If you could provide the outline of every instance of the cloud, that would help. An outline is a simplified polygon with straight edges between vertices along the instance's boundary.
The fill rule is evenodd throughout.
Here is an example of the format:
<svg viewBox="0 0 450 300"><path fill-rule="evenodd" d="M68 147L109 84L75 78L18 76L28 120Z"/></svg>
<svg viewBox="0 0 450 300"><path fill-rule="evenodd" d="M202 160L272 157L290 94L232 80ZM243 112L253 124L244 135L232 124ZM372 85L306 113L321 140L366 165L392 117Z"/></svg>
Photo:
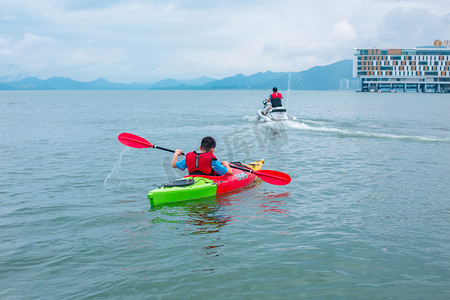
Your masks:
<svg viewBox="0 0 450 300"><path fill-rule="evenodd" d="M386 14L379 26L378 34L378 38L381 42L383 46L394 45L398 47L410 47L424 45L431 45L435 38L445 39L448 34L450 26L450 15L449 13L441 15L431 13L430 11L424 9L414 8L411 9L397 8Z"/></svg>
<svg viewBox="0 0 450 300"><path fill-rule="evenodd" d="M3 15L1 16L0 17L0 22L11 21L15 20L18 17L11 15Z"/></svg>
<svg viewBox="0 0 450 300"><path fill-rule="evenodd" d="M4 14L0 19L0 65L13 65L25 75L44 77L65 76L80 80L93 80L99 77L121 82L142 81L154 81L167 78L190 79L206 75L217 78L221 78L239 73L250 74L262 71L301 71L316 65L323 65L352 57L354 47L409 47L431 43L437 38L446 39L449 26L449 10L445 1L434 0L426 1L387 1L383 0L345 1L317 0L313 2L290 0L211 1L203 0L121 0L77 1L73 0L51 1L2 0L0 10Z"/></svg>
<svg viewBox="0 0 450 300"><path fill-rule="evenodd" d="M355 29L347 20L339 20L334 26L331 35L335 40L343 40L347 41L349 40L353 40L357 37Z"/></svg>
<svg viewBox="0 0 450 300"><path fill-rule="evenodd" d="M88 0L58 0L55 4L59 6L61 8L68 11L75 10L96 10L101 9L108 8L117 4L124 1L120 0L94 0L96 1Z"/></svg>

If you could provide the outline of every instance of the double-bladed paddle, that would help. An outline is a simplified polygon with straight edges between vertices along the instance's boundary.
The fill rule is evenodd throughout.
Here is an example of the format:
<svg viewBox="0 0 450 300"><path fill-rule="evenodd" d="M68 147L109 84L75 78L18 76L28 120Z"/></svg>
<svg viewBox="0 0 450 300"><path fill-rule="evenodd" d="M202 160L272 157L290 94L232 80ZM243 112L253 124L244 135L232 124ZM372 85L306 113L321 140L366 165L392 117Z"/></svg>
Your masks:
<svg viewBox="0 0 450 300"><path fill-rule="evenodd" d="M268 183L276 185L286 185L290 183L291 179L289 175L285 173L277 171L271 170L262 170L256 171L242 167L236 166L230 163L230 167L254 174L262 180ZM121 133L118 137L119 141L123 144L130 147L137 148L154 148L174 153L176 151L158 146L152 144L145 139L139 136L133 134L127 133ZM185 155L185 152L180 154Z"/></svg>

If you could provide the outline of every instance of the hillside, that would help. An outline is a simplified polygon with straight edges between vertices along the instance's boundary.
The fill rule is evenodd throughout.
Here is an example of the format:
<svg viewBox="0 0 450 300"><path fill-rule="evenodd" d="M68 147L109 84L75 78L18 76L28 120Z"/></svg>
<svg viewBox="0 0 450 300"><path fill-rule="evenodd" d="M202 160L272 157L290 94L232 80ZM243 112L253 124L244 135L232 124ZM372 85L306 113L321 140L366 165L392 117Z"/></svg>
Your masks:
<svg viewBox="0 0 450 300"><path fill-rule="evenodd" d="M325 66L314 67L308 70L299 72L291 72L289 80L289 73L285 72L274 73L269 71L264 73L258 73L247 76L240 74L205 84L200 88L209 89L266 89L276 85L278 88L286 90L288 87L292 90L338 90L340 87L340 79L352 79L352 60L344 60L333 64Z"/></svg>
<svg viewBox="0 0 450 300"><path fill-rule="evenodd" d="M352 60L344 60L325 66L317 66L305 71L297 72L261 72L250 75L237 74L237 75L217 80L207 77L203 77L192 80L182 80L168 79L159 81L153 84L131 83L132 84L114 83L102 78L88 82L82 82L63 77L54 77L44 80L31 77L17 81L5 83L0 83L0 90L145 90L149 89L156 90L204 90L227 89L269 89L274 86L284 90L288 89L288 87L292 90L339 90L341 79L352 79Z"/></svg>

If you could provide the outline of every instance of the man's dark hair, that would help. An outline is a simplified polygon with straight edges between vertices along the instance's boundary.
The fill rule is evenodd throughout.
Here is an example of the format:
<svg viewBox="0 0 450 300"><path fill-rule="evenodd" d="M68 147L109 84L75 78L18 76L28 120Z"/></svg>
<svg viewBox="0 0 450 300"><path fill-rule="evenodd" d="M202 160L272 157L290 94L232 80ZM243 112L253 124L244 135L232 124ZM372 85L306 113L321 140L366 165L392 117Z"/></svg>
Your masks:
<svg viewBox="0 0 450 300"><path fill-rule="evenodd" d="M273 92L277 92L277 87L274 87L273 90Z"/></svg>
<svg viewBox="0 0 450 300"><path fill-rule="evenodd" d="M211 149L216 147L216 142L214 138L210 136L206 136L208 137L204 137L201 142L201 148L202 150L207 152L211 150Z"/></svg>

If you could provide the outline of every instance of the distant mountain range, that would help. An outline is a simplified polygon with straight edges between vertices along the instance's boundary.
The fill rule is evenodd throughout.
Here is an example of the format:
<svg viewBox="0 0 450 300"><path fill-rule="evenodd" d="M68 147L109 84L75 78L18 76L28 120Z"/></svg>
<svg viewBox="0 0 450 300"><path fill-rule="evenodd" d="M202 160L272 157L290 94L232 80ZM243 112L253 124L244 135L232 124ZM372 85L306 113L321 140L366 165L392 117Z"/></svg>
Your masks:
<svg viewBox="0 0 450 300"><path fill-rule="evenodd" d="M206 90L229 89L269 89L274 86L284 90L288 89L295 90L336 90L340 89L342 80L353 80L352 73L352 60L343 60L330 65L314 67L308 70L299 72L272 72L258 73L248 76L241 74L218 80L207 77L203 77L193 80L184 80L166 79L152 84L134 83L129 84L119 83L114 83L101 78L94 81L86 82L82 82L63 77L54 77L44 80L31 77L16 81L5 83L0 83L0 90Z"/></svg>

